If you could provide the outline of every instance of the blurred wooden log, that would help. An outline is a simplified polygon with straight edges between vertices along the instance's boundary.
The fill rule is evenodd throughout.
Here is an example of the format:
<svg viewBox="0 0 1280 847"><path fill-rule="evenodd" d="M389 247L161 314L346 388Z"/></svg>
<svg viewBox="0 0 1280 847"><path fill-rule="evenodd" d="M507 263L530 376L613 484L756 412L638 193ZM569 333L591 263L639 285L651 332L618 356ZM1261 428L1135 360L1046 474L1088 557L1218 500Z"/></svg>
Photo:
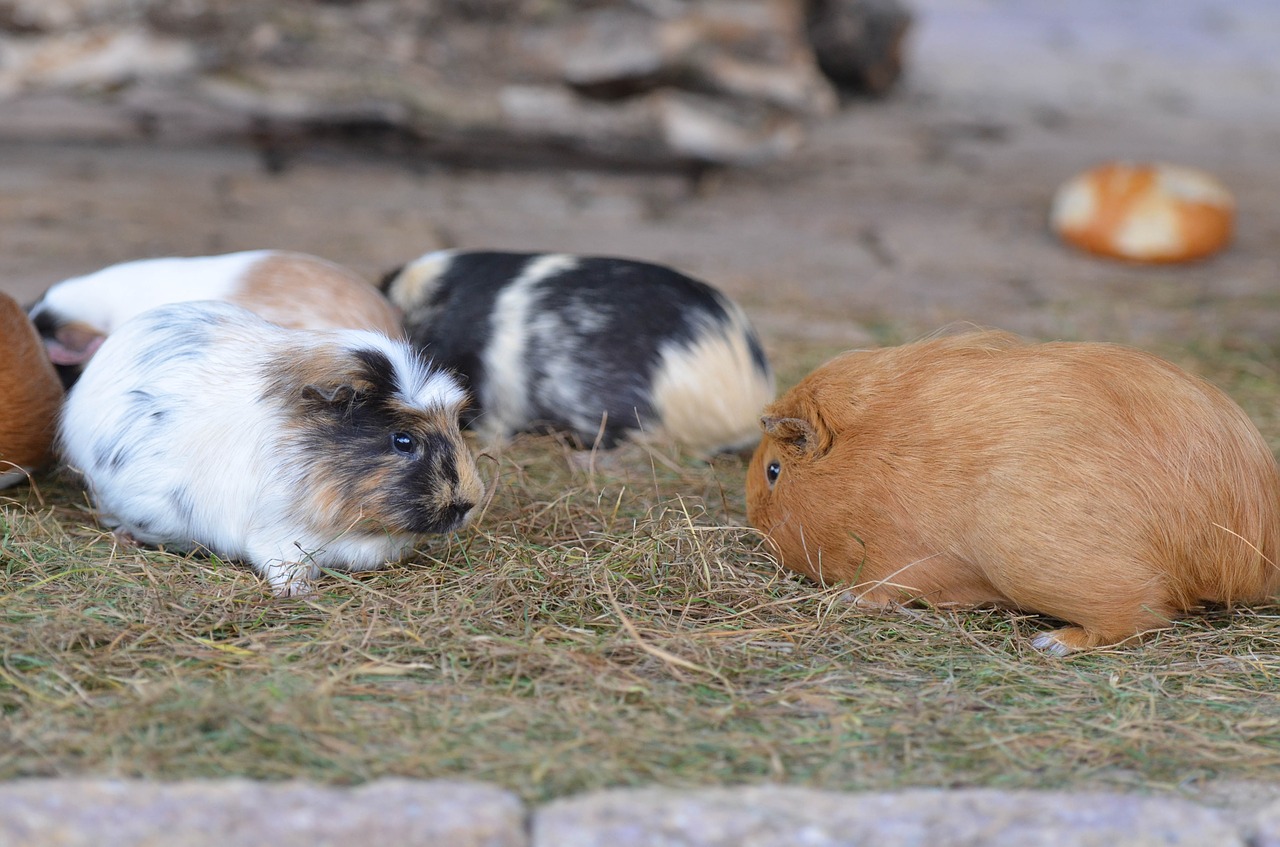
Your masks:
<svg viewBox="0 0 1280 847"><path fill-rule="evenodd" d="M631 0L624 2L525 3L518 0L447 0L425 5L413 0L282 0L267 4L219 0L0 0L0 108L24 119L0 124L0 137L39 138L41 118L62 107L63 116L46 124L51 135L77 125L85 134L109 130L111 137L181 138L219 136L262 140L265 146L327 128L378 127L418 142L421 154L523 159L541 154L650 166L698 163L752 164L789 155L799 147L808 124L829 115L839 106L834 86L821 71L808 39L815 33L849 65L867 68L882 43L882 16L862 17L859 32L832 6L818 9L807 0ZM882 91L890 82L884 58L864 74ZM64 107L79 100L91 109L93 120L68 120ZM871 45L860 52L848 46L853 36Z"/></svg>

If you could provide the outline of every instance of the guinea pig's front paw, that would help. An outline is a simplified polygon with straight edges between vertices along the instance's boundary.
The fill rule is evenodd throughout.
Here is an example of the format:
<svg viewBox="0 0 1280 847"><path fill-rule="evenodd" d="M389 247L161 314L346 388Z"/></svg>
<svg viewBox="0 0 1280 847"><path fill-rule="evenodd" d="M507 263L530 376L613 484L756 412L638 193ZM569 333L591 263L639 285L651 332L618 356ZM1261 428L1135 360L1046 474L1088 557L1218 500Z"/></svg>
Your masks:
<svg viewBox="0 0 1280 847"><path fill-rule="evenodd" d="M142 546L129 530L117 527L111 531L111 537L122 547L140 547Z"/></svg>
<svg viewBox="0 0 1280 847"><path fill-rule="evenodd" d="M262 569L262 574L270 585L273 595L279 598L293 598L307 596L313 592L312 582L318 575L318 570L315 566L304 563L290 562L275 562Z"/></svg>

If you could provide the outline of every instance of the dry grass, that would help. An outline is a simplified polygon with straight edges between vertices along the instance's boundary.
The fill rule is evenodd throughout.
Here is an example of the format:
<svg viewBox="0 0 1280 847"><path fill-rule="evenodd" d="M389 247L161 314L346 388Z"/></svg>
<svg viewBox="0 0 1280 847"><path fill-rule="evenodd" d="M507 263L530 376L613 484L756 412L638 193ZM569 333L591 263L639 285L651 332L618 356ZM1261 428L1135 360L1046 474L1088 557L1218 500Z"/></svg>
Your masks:
<svg viewBox="0 0 1280 847"><path fill-rule="evenodd" d="M549 440L529 440L487 465L502 483L476 528L426 546L412 563L364 575L329 574L309 601L275 601L246 567L120 548L92 524L81 491L47 476L0 499L0 777L81 773L174 778L240 775L347 783L388 775L479 779L500 783L535 801L605 785L781 782L845 789L941 786L1171 788L1199 778L1272 778L1280 767L1280 606L1192 617L1138 646L1056 660L1040 656L1027 641L1052 621L1008 612L873 614L854 609L842 596L779 571L743 523L743 461L726 458L709 467L681 457L630 450L588 469ZM1279 368L1275 354L1218 347L1193 350L1184 360L1231 391L1280 447Z"/></svg>

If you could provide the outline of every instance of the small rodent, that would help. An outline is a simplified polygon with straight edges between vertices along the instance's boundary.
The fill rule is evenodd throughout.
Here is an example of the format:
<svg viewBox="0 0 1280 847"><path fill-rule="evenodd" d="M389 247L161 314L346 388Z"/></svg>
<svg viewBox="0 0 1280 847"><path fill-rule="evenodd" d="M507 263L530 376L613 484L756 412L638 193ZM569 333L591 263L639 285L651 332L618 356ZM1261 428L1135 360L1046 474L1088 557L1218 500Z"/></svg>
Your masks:
<svg viewBox="0 0 1280 847"><path fill-rule="evenodd" d="M247 561L280 596L304 593L321 566L355 571L375 568L403 556L424 534L452 532L464 525L483 492L481 479L458 425L466 395L452 375L426 365L405 341L362 330L317 331L284 329L232 304L206 301L159 306L123 324L107 337L68 396L59 430L58 447L67 464L84 477L102 522L126 538L181 550L205 548L221 557Z"/></svg>
<svg viewBox="0 0 1280 847"><path fill-rule="evenodd" d="M749 521L766 535L783 565L821 581L850 583L861 601L878 604L920 601L933 605L1004 606L1052 615L1071 625L1035 636L1034 646L1054 654L1114 644L1168 623L1203 602L1242 603L1271 597L1280 584L1280 475L1271 451L1247 415L1221 390L1165 361L1141 351L1104 343L1027 343L1003 332L975 332L884 349L850 352L825 363L769 407L762 420L765 435L751 462L747 484Z"/></svg>
<svg viewBox="0 0 1280 847"><path fill-rule="evenodd" d="M774 395L774 375L757 336L741 308L717 289L664 266L629 259L561 254L447 250L430 253L385 276L381 287L404 314L410 340L438 364L462 374L474 399L468 422L486 438L499 440L524 431L552 430L570 433L579 446L613 447L624 438L673 441L705 454L749 448L760 438L757 421L762 408Z"/></svg>
<svg viewBox="0 0 1280 847"><path fill-rule="evenodd" d="M295 329L368 329L394 337L404 335L400 314L371 283L338 264L307 254L276 250L257 250L210 256L150 258L120 263L52 285L30 309L30 317L44 338L49 354L69 388L105 337L129 319L161 304L202 300L218 300L235 303L276 324Z"/></svg>
<svg viewBox="0 0 1280 847"><path fill-rule="evenodd" d="M0 396L5 404L0 419L0 489L27 478L28 473L43 465L48 457L54 434L55 421L63 399L63 388L53 367L47 357L39 335L20 305L8 295L0 292L0 346L4 347L0 359Z"/></svg>

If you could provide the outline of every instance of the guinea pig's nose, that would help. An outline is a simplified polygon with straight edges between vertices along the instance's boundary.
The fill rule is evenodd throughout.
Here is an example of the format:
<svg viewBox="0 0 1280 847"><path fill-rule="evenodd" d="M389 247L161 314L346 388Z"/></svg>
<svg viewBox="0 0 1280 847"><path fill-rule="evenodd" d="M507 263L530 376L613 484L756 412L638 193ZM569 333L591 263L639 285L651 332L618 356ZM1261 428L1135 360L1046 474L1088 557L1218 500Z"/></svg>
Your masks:
<svg viewBox="0 0 1280 847"><path fill-rule="evenodd" d="M446 505L442 510L442 521L452 524L458 524L462 522L468 514L474 507L476 503L466 500L455 500Z"/></svg>

